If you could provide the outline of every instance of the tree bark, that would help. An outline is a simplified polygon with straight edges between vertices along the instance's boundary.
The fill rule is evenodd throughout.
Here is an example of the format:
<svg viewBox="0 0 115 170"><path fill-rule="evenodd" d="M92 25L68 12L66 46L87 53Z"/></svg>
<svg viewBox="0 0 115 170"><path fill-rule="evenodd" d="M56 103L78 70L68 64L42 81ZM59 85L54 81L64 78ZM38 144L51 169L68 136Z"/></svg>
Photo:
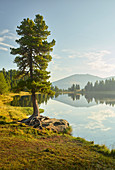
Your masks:
<svg viewBox="0 0 115 170"><path fill-rule="evenodd" d="M33 116L35 116L39 117L40 116L38 102L37 101L35 92L32 92L32 96L33 106Z"/></svg>
<svg viewBox="0 0 115 170"><path fill-rule="evenodd" d="M32 96L33 108L33 113L32 117L36 116L40 116L39 111L39 107L37 102L36 95L34 89L32 89L31 92L32 92ZM33 64L32 57L32 51L30 51L30 57L29 55L30 65L30 75L32 81L33 79L33 67L32 62Z"/></svg>
<svg viewBox="0 0 115 170"><path fill-rule="evenodd" d="M37 118L41 117L40 116L39 108L38 103L37 101L35 92L33 92L32 95L33 109L33 113L28 119L24 119L20 122L29 124L32 119L36 117Z"/></svg>
<svg viewBox="0 0 115 170"><path fill-rule="evenodd" d="M40 117L39 108L38 103L36 97L36 95L34 89L32 89L31 92L32 92L32 96L33 108L33 113L28 119L24 120L22 120L22 122L27 123L29 123L33 118L34 117ZM29 59L30 71L30 75L32 81L33 79L33 72L32 59L32 51L30 51Z"/></svg>

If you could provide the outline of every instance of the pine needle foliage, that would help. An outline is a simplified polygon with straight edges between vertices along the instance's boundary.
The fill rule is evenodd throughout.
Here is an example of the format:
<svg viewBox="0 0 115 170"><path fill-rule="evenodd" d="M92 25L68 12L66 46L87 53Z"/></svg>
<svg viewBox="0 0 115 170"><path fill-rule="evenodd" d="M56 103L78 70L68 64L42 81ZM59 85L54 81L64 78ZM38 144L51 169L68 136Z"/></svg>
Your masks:
<svg viewBox="0 0 115 170"><path fill-rule="evenodd" d="M22 78L26 76L26 80L21 79L18 84L17 89L19 91L26 89L30 92L32 93L33 106L34 110L33 116L38 116L39 114L39 110L35 94L37 92L50 94L54 94L54 93L51 89L51 84L48 80L50 77L50 73L51 72L47 71L48 64L52 59L52 55L51 57L50 53L53 49L54 44L55 46L55 41L54 39L50 42L47 41L47 37L50 35L50 31L48 31L48 27L43 19L43 16L42 16L38 14L35 18L34 21L28 18L23 20L21 23L21 25L17 27L17 34L22 37L21 38L15 41L19 44L19 48L11 48L11 54L16 55L17 55L14 61L17 64L18 68L18 73L17 77L18 77Z"/></svg>
<svg viewBox="0 0 115 170"><path fill-rule="evenodd" d="M50 78L50 72L47 71L48 64L52 59L52 55L51 57L50 53L53 49L54 44L55 46L55 41L54 39L50 42L47 41L47 37L50 35L50 31L48 31L48 27L45 23L42 16L38 14L36 16L34 21L29 19L30 18L24 19L21 23L21 25L17 27L17 34L22 37L16 41L19 45L21 47L17 48L11 48L11 54L16 55L18 54L14 61L17 64L19 72L18 73L18 77L22 77L26 75L28 75L26 80L23 80L19 82L18 87L19 91L24 89L25 86L31 93L33 88L34 90L32 91L36 92L51 93L51 89L50 85L51 85L50 81L46 81Z"/></svg>

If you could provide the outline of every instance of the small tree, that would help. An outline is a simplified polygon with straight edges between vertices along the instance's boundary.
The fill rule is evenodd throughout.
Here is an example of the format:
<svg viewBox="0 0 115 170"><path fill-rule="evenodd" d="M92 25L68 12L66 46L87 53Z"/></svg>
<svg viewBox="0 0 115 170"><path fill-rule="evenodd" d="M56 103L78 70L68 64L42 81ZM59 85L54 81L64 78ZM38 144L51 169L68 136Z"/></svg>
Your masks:
<svg viewBox="0 0 115 170"><path fill-rule="evenodd" d="M7 84L3 74L4 73L0 72L0 94L3 94L8 93L8 84Z"/></svg>
<svg viewBox="0 0 115 170"><path fill-rule="evenodd" d="M48 27L43 19L43 16L37 14L34 21L29 19L30 18L24 19L21 23L21 25L17 27L18 29L16 30L18 34L21 38L15 41L21 46L18 48L11 48L11 54L16 55L20 55L16 57L14 61L17 65L18 67L18 71L19 71L17 76L21 78L25 76L28 77L24 80L21 80L18 84L18 90L23 90L24 88L28 89L28 91L32 93L33 109L33 114L29 118L27 121L30 121L33 117L37 116L41 116L39 114L39 109L35 93L38 92L52 94L54 93L51 90L51 84L48 80L50 77L50 72L47 71L48 64L51 60L52 58L50 54L50 52L54 49L52 48L55 44L55 40L54 39L50 42L47 41L47 37L50 35L50 31L48 31Z"/></svg>

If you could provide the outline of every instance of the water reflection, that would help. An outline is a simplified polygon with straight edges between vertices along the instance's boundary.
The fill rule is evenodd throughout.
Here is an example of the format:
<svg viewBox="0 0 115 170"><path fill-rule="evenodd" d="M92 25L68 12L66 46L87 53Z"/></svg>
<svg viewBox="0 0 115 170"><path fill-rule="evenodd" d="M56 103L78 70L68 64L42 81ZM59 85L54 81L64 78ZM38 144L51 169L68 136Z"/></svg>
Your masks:
<svg viewBox="0 0 115 170"><path fill-rule="evenodd" d="M11 105L14 106L28 107L32 107L33 106L32 101L32 96L31 95L19 96L21 95L17 95L13 97L13 101L11 101ZM41 94L37 94L36 97L39 104L43 103L47 104L47 101L51 98L53 97L47 95Z"/></svg>
<svg viewBox="0 0 115 170"><path fill-rule="evenodd" d="M71 97L73 101L76 100L80 100L80 94L70 93L68 93L68 97Z"/></svg>
<svg viewBox="0 0 115 170"><path fill-rule="evenodd" d="M115 105L115 94L108 94L94 93L91 93L84 95L88 103L92 102L93 98L97 104L104 104L108 105L113 106Z"/></svg>
<svg viewBox="0 0 115 170"><path fill-rule="evenodd" d="M43 94L37 94L36 96L39 104L43 103L47 104L47 103L50 98L61 102L66 104L69 105L76 107L88 107L93 106L99 104L104 104L108 105L113 106L115 105L115 94L112 95L108 94L101 94L91 93L83 95L79 94L70 93L66 94L62 94L56 93L54 97L50 96L49 97L46 93L45 95ZM15 97L14 95L13 101L11 103L12 106L30 107L32 107L32 96L30 95L22 96L16 95Z"/></svg>
<svg viewBox="0 0 115 170"><path fill-rule="evenodd" d="M78 136L86 139L87 140L92 140L99 144L104 144L108 146L111 149L115 148L115 132L114 134L115 127L115 123L114 125L115 119L115 107L110 107L115 105L115 95L89 94L85 95L75 94L70 93L68 94L64 94L58 95L60 94L56 94L53 98L47 95L43 95L38 94L37 97L38 102L45 111L43 114L46 116L55 118L60 119L64 119L68 121L72 127L73 131L73 136ZM18 106L27 107L32 106L32 99L31 95L27 95L29 96L15 96L12 102L11 101L11 105Z"/></svg>
<svg viewBox="0 0 115 170"><path fill-rule="evenodd" d="M101 131L107 131L111 129L111 125L110 127L106 127L108 126L104 125L104 121L108 120L110 118L114 118L115 116L115 112L114 111L110 109L105 109L107 110L99 110L98 112L96 111L91 112L91 115L88 116L89 121L87 125L86 123L86 128L94 130L95 129L101 129Z"/></svg>

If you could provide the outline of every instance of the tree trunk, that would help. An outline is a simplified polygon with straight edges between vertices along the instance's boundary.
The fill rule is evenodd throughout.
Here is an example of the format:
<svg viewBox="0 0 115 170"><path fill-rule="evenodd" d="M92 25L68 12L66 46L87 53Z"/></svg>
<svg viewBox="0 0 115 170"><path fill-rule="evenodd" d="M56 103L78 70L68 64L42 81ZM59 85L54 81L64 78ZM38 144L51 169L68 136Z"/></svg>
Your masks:
<svg viewBox="0 0 115 170"><path fill-rule="evenodd" d="M32 96L33 106L33 116L35 116L39 117L40 116L38 102L37 101L35 92L32 92Z"/></svg>
<svg viewBox="0 0 115 170"><path fill-rule="evenodd" d="M33 108L33 113L29 118L25 120L26 119L22 120L22 122L27 123L29 123L33 118L34 117L40 117L39 108L38 103L36 97L36 95L34 89L32 89L31 92L32 92L32 96ZM30 67L30 75L32 81L33 79L33 72L32 59L32 51L30 51L29 59Z"/></svg>
<svg viewBox="0 0 115 170"><path fill-rule="evenodd" d="M39 117L40 116L39 112L39 108L38 103L36 97L36 95L34 89L32 89L31 92L32 92L32 96L33 108L33 113L31 117L33 118L34 116L38 116ZM30 51L30 59L29 57L30 61L30 75L32 81L33 79L33 72L32 59L32 51Z"/></svg>
<svg viewBox="0 0 115 170"><path fill-rule="evenodd" d="M32 92L32 96L33 108L33 113L28 119L24 119L20 122L24 123L28 123L26 124L30 123L31 120L36 117L36 118L40 117L39 109L38 102L37 101L35 92Z"/></svg>

